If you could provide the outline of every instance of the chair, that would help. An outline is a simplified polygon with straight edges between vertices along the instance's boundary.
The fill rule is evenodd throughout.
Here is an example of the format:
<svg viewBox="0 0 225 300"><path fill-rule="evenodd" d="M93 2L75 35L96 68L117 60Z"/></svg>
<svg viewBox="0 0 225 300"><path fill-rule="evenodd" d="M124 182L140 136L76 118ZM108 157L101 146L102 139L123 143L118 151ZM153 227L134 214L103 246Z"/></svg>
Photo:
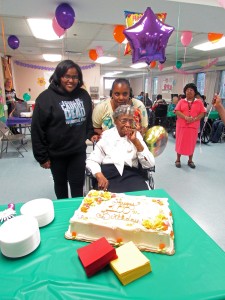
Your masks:
<svg viewBox="0 0 225 300"><path fill-rule="evenodd" d="M6 154L8 150L8 146L10 145L18 152L21 157L25 157L24 156L20 150L22 147L27 153L27 149L24 147L24 143L25 135L23 134L13 134L9 128L4 123L0 121L0 134L2 135L1 140L1 149L0 158L2 158L2 155L5 150Z"/></svg>
<svg viewBox="0 0 225 300"><path fill-rule="evenodd" d="M159 103L155 109L155 125L159 125L165 127L166 127L167 117L167 104L162 103L162 105L160 102L160 105Z"/></svg>
<svg viewBox="0 0 225 300"><path fill-rule="evenodd" d="M90 190L95 189L96 189L97 181L95 177L92 174L90 170L86 168L85 173L85 177L84 190L84 196L86 196ZM148 169L145 169L141 168L141 165L139 165L139 171L144 178L149 188L149 189L154 190L155 186L153 175L153 172L155 172L155 166Z"/></svg>
<svg viewBox="0 0 225 300"><path fill-rule="evenodd" d="M220 142L224 141L225 139L225 125L223 128L222 134L221 132Z"/></svg>

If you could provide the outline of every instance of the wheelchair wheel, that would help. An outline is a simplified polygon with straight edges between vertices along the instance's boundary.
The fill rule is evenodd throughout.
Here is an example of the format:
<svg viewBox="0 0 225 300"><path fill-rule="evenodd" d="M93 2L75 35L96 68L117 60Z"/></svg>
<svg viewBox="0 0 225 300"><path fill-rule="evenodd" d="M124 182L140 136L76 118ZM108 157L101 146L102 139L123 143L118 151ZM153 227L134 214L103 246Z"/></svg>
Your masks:
<svg viewBox="0 0 225 300"><path fill-rule="evenodd" d="M203 132L202 130L199 134L199 138L201 138L201 142L204 144L205 144L209 143L211 134L212 127L211 126L209 123L210 122L206 122L204 127L203 128Z"/></svg>

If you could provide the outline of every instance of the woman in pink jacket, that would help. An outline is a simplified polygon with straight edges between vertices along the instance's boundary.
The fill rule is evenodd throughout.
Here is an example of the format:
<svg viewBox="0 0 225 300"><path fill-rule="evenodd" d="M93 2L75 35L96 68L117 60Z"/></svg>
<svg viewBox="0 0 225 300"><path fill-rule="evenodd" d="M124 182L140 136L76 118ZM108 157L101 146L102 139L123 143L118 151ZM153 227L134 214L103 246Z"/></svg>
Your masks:
<svg viewBox="0 0 225 300"><path fill-rule="evenodd" d="M175 112L177 116L176 127L176 144L175 149L177 153L177 158L175 162L176 167L179 168L182 166L180 161L181 155L189 156L188 166L194 169L195 165L193 161L193 155L196 143L198 137L198 133L200 125L200 121L204 116L206 112L203 104L201 100L195 98L197 91L197 86L193 83L188 83L184 88L184 93L186 96L186 98L179 101L175 108Z"/></svg>

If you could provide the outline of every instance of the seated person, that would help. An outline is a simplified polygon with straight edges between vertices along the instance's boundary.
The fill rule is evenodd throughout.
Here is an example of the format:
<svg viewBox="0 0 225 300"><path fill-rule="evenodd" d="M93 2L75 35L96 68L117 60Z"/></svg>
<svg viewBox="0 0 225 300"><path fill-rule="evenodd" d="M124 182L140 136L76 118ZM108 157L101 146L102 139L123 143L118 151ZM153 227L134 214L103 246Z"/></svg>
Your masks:
<svg viewBox="0 0 225 300"><path fill-rule="evenodd" d="M144 92L142 91L137 97L137 99L143 101L144 99Z"/></svg>
<svg viewBox="0 0 225 300"><path fill-rule="evenodd" d="M92 118L94 129L97 134L101 135L102 131L109 129L114 127L113 113L118 106L127 104L132 106L135 108L134 112L138 110L140 113L141 119L141 123L136 125L138 129L143 135L147 129L148 125L148 118L146 109L144 105L140 100L133 98L132 90L130 84L128 80L124 78L116 78L112 85L112 88L110 92L110 98L103 101L96 105L93 111Z"/></svg>
<svg viewBox="0 0 225 300"><path fill-rule="evenodd" d="M168 109L169 112L173 112L178 102L178 96L174 96L171 103L169 104Z"/></svg>
<svg viewBox="0 0 225 300"><path fill-rule="evenodd" d="M224 127L225 126L223 122L221 121L223 120L218 120L214 121L212 125L211 140L212 143L218 143L222 134Z"/></svg>
<svg viewBox="0 0 225 300"><path fill-rule="evenodd" d="M129 105L121 105L115 109L113 116L115 127L108 130L104 131L101 138L96 145L94 150L86 160L86 166L97 180L97 188L104 190L108 190L112 192L124 192L149 189L147 184L137 168L139 164L145 169L155 166L155 161L154 157L147 147L140 133L135 129L133 127L134 119L133 121L134 108Z"/></svg>
<svg viewBox="0 0 225 300"><path fill-rule="evenodd" d="M152 111L155 113L155 124L153 125L157 125L166 126L167 120L167 109L168 107L166 102L163 98L162 100L162 95L157 95L157 99L152 107Z"/></svg>
<svg viewBox="0 0 225 300"><path fill-rule="evenodd" d="M145 93L145 96L144 103L146 107L147 108L151 108L152 106L152 102L150 98L149 99L149 94L147 93Z"/></svg>

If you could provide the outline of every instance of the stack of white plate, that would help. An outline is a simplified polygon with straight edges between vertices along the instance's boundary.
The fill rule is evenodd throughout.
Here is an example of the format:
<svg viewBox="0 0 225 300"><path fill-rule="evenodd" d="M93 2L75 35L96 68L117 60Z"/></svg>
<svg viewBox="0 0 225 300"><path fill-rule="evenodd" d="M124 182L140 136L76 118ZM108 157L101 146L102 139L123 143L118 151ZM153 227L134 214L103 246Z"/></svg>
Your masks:
<svg viewBox="0 0 225 300"><path fill-rule="evenodd" d="M17 216L11 219L4 222L0 228L0 246L2 254L8 257L12 258L16 258L24 256L32 252L39 246L40 242L40 233L37 220L33 217L20 215L22 216Z"/></svg>
<svg viewBox="0 0 225 300"><path fill-rule="evenodd" d="M30 118L32 117L33 112L21 112L20 115L21 117Z"/></svg>
<svg viewBox="0 0 225 300"><path fill-rule="evenodd" d="M31 200L26 203L21 207L20 211L22 215L32 216L35 217L38 222L39 227L42 227L47 225L53 221L54 217L54 208L52 200L43 198L39 198L41 199L37 199Z"/></svg>

